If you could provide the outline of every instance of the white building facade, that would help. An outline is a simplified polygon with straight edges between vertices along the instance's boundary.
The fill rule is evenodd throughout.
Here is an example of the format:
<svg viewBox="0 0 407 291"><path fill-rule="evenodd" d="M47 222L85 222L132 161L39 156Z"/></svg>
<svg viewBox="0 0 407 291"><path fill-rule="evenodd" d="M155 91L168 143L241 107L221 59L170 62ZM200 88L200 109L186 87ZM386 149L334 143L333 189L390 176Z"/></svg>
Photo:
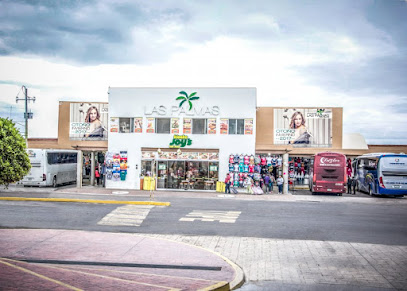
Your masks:
<svg viewBox="0 0 407 291"><path fill-rule="evenodd" d="M189 188L197 190L213 190L216 181L223 181L229 170L229 158L231 154L248 155L255 154L256 132L256 88L134 88L114 88L109 88L109 121L108 152L112 159L121 162L120 175L118 166L113 167L113 175L109 174L106 183L106 187L112 189L140 189L141 179L146 176L155 176L157 180L157 189L182 189Z"/></svg>

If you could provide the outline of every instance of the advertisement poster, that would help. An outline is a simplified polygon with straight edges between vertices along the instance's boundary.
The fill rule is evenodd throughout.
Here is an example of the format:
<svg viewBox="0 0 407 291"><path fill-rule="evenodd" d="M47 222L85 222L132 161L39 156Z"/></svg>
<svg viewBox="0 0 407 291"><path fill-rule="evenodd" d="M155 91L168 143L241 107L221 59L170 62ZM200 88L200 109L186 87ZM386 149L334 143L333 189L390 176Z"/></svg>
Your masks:
<svg viewBox="0 0 407 291"><path fill-rule="evenodd" d="M69 138L72 140L107 140L107 136L108 134L107 130L108 120L108 103L70 103L70 125Z"/></svg>
<svg viewBox="0 0 407 291"><path fill-rule="evenodd" d="M281 109L274 109L274 144L291 144L297 147L332 147L332 109L318 109L302 108L298 109L292 108L283 108Z"/></svg>
<svg viewBox="0 0 407 291"><path fill-rule="evenodd" d="M111 117L110 120L110 132L119 132L119 118L113 117Z"/></svg>
<svg viewBox="0 0 407 291"><path fill-rule="evenodd" d="M220 119L220 134L228 134L228 119Z"/></svg>
<svg viewBox="0 0 407 291"><path fill-rule="evenodd" d="M253 119L245 119L244 122L244 131L245 129L244 134L247 135L252 135L253 133Z"/></svg>
<svg viewBox="0 0 407 291"><path fill-rule="evenodd" d="M171 118L171 133L176 134L180 133L179 132L179 118Z"/></svg>
<svg viewBox="0 0 407 291"><path fill-rule="evenodd" d="M186 134L190 134L193 132L191 131L192 125L192 119L190 118L184 118L183 121L183 133Z"/></svg>
<svg viewBox="0 0 407 291"><path fill-rule="evenodd" d="M142 133L142 130L143 118L134 118L134 132L137 133Z"/></svg>
<svg viewBox="0 0 407 291"><path fill-rule="evenodd" d="M210 118L206 121L208 121L207 126L207 134L216 134L216 118Z"/></svg>
<svg viewBox="0 0 407 291"><path fill-rule="evenodd" d="M154 133L155 131L155 118L147 118L147 127L146 132L149 133Z"/></svg>

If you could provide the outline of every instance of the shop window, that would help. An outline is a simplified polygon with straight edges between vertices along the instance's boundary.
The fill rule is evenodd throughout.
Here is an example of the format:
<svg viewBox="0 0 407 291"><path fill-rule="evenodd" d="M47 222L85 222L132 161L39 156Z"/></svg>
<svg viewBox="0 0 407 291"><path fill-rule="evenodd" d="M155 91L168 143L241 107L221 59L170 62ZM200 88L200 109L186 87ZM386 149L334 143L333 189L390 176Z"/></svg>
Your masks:
<svg viewBox="0 0 407 291"><path fill-rule="evenodd" d="M169 134L170 132L170 118L156 118L156 132L158 133L162 133Z"/></svg>
<svg viewBox="0 0 407 291"><path fill-rule="evenodd" d="M229 119L229 134L236 134L243 135L244 133L244 119Z"/></svg>
<svg viewBox="0 0 407 291"><path fill-rule="evenodd" d="M207 132L207 119L192 119L192 134L206 134Z"/></svg>
<svg viewBox="0 0 407 291"><path fill-rule="evenodd" d="M120 133L128 133L133 132L133 118L119 118L119 123Z"/></svg>

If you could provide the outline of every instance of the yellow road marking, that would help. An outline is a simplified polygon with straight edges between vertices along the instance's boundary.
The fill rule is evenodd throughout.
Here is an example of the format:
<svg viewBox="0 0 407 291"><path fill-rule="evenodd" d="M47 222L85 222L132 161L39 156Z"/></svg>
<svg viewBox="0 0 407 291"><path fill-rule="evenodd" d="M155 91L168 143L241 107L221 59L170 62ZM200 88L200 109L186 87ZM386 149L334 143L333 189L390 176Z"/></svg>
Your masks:
<svg viewBox="0 0 407 291"><path fill-rule="evenodd" d="M142 201L126 201L104 200L99 200L83 199L79 199L57 198L35 198L15 197L0 197L0 200L11 201L31 201L54 202L70 202L87 203L110 204L119 204L142 205L148 205L165 206L169 206L172 204L169 202L164 202Z"/></svg>
<svg viewBox="0 0 407 291"><path fill-rule="evenodd" d="M180 289L164 286L152 284L145 283L134 281L108 276L79 271L70 269L71 272L83 274L97 277L115 280L130 283L139 284L141 285L155 287L160 288L167 289L171 291L178 291L182 289ZM45 265L44 267L61 270L61 269L66 270L66 269L49 265ZM26 262L22 261L15 260L3 258L3 259L15 262L25 263L26 264L31 264ZM82 290L80 289L74 289L77 290Z"/></svg>
<svg viewBox="0 0 407 291"><path fill-rule="evenodd" d="M28 273L37 277L45 280L50 281L57 284L65 287L72 290L82 291L82 289L80 289L62 282L45 276L32 271L19 266L13 265L2 260L5 258L0 258L0 263L17 269L24 272ZM20 261L17 261L12 260L10 261L18 262Z"/></svg>
<svg viewBox="0 0 407 291"><path fill-rule="evenodd" d="M213 282L217 282L219 281L213 280L202 279L189 277L178 276L174 276L158 274L146 273L141 272L121 271L117 270L101 269L94 268L78 267L64 266L64 268L70 269L72 268L90 270L103 271L117 273L133 274L146 275L156 276L160 277L175 278L185 279L198 281Z"/></svg>

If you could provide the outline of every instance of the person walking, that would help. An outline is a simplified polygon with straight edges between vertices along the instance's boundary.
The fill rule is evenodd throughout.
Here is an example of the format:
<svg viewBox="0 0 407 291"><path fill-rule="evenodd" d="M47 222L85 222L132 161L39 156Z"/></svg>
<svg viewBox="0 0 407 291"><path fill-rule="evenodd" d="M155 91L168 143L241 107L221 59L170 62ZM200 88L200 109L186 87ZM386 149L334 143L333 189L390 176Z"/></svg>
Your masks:
<svg viewBox="0 0 407 291"><path fill-rule="evenodd" d="M279 194L283 194L283 185L284 181L281 175L279 175L279 176L276 182L277 182L277 183Z"/></svg>
<svg viewBox="0 0 407 291"><path fill-rule="evenodd" d="M230 194L231 193L230 190L231 178L229 173L228 173L225 179L225 194L228 193Z"/></svg>

